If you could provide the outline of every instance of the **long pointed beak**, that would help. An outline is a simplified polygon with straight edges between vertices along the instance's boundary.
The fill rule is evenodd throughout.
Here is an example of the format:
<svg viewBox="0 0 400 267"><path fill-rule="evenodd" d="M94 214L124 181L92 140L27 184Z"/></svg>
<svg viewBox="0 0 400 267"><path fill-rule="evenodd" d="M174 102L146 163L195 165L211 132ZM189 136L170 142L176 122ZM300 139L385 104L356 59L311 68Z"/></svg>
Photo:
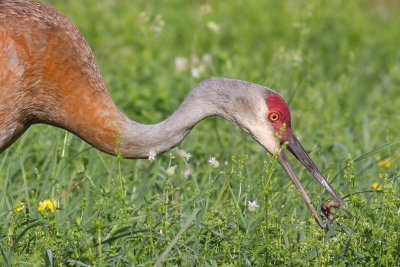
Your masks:
<svg viewBox="0 0 400 267"><path fill-rule="evenodd" d="M289 141L287 148L307 169L314 177L332 196L341 206L345 206L345 203L342 199L331 186L326 180L308 155L295 136L291 134L288 141ZM320 227L323 229L325 228L320 217L312 204L310 199L307 194L299 179L293 169L287 157L286 153L282 150L278 158L279 163L280 163L285 171L291 179L295 185L302 193L302 197L311 211Z"/></svg>
<svg viewBox="0 0 400 267"><path fill-rule="evenodd" d="M296 137L292 134L289 143L287 147L290 152L299 160L314 177L325 189L333 198L339 202L341 206L345 206L346 204L338 194L326 180L322 174L318 169L304 149L299 142Z"/></svg>

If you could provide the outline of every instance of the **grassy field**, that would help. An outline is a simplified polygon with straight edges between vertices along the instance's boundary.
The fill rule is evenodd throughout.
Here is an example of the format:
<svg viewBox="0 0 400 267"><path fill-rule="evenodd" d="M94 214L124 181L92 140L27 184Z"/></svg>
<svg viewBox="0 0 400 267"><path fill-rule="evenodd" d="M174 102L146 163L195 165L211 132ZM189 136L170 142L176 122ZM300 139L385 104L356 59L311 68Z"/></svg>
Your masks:
<svg viewBox="0 0 400 267"><path fill-rule="evenodd" d="M161 121L173 112L191 89L202 80L218 76L246 80L272 88L287 100L292 112L292 129L314 161L345 200L354 216L354 221L341 210L333 210L338 221L331 223L324 219L328 231L320 230L294 186L276 161L245 133L221 118L210 118L198 124L182 144L152 161L119 159L98 151L70 133L45 125L34 125L11 147L0 156L0 258L4 266L265 266L346 266L351 265L392 266L400 264L400 194L399 190L400 144L400 5L395 1L354 0L268 1L98 0L47 0L46 3L60 10L73 20L91 45L111 95L121 110L134 120L149 124ZM300 164L289 157L317 208L330 197ZM249 207L249 201L256 201L259 207ZM214 156L219 164L208 162Z"/></svg>

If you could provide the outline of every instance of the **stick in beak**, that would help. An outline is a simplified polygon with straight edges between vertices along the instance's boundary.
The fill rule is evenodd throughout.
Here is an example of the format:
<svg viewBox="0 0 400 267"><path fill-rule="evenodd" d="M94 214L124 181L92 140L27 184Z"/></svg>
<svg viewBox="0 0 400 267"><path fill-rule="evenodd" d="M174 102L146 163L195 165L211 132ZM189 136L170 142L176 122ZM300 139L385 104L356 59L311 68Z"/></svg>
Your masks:
<svg viewBox="0 0 400 267"><path fill-rule="evenodd" d="M303 200L307 203L306 204L312 213L314 217L321 229L324 229L325 227L321 219L311 201L300 181L293 169L287 157L285 152L282 150L279 155L278 160L281 165L292 181L295 185L297 189L301 191Z"/></svg>
<svg viewBox="0 0 400 267"><path fill-rule="evenodd" d="M290 138L289 143L287 147L290 152L299 160L314 177L325 189L335 200L339 202L341 206L346 206L345 202L342 199L331 186L318 169L300 143L297 139L292 133Z"/></svg>
<svg viewBox="0 0 400 267"><path fill-rule="evenodd" d="M345 203L326 180L308 155L297 139L293 134L290 134L289 141L287 148L307 169L318 181L333 197L341 206L345 206ZM301 191L302 197L315 218L319 226L324 230L325 227L322 221L305 190L296 174L293 169L287 157L286 153L282 150L278 158L279 163L280 163L285 171L291 179L297 188Z"/></svg>

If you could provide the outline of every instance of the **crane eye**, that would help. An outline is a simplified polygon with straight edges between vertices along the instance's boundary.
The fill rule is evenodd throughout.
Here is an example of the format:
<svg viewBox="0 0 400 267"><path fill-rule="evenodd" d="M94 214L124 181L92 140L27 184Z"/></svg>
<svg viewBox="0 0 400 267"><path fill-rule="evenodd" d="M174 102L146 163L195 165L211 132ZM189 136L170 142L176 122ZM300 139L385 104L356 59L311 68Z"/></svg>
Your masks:
<svg viewBox="0 0 400 267"><path fill-rule="evenodd" d="M280 114L275 112L271 112L268 116L268 117L271 122L275 122L275 121L279 120L280 116Z"/></svg>

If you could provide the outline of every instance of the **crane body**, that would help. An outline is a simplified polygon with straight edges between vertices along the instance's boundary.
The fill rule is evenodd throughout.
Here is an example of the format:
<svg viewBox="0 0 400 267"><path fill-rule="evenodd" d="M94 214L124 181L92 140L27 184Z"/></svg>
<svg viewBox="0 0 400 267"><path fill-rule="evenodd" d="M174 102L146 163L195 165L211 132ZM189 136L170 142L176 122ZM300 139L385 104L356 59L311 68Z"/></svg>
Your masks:
<svg viewBox="0 0 400 267"><path fill-rule="evenodd" d="M76 135L103 152L115 155L117 148L124 158L147 158L152 151L158 154L165 152L178 145L198 122L210 116L220 116L230 121L249 134L270 153L279 153L279 162L302 194L303 198L321 227L323 224L281 147L283 141L288 143L288 149L341 205L346 205L325 179L292 133L290 111L283 99L274 91L266 87L243 81L227 78L214 78L203 81L190 92L176 111L164 121L153 125L146 125L131 120L121 112L109 95L90 47L76 26L62 13L42 3L26 0L0 0L0 153L7 149L27 128L36 123L43 123L62 128ZM281 127L285 127L281 140L276 140L276 134L280 131Z"/></svg>

